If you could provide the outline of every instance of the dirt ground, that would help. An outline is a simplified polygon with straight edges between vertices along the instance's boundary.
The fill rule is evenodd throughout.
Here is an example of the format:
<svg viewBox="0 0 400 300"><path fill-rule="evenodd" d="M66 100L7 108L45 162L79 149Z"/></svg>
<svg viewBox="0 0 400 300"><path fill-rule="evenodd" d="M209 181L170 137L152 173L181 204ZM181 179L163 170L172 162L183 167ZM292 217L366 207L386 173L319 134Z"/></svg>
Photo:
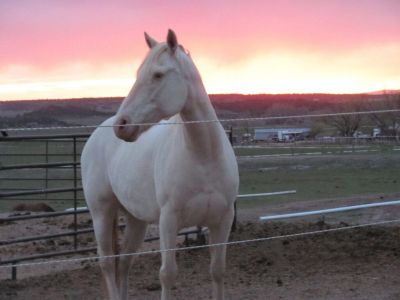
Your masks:
<svg viewBox="0 0 400 300"><path fill-rule="evenodd" d="M385 300L400 299L400 223L392 225L367 227L307 236L229 246L227 254L227 270L225 279L226 299L380 299ZM70 265L60 264L50 267L18 267L18 281L9 281L10 269L0 269L0 299L104 299L99 266L95 261L87 261ZM264 213L264 209L246 209L239 212L239 222L237 230L231 236L231 240L240 240L318 230L392 219L400 218L399 207L388 207L365 212L358 212L337 215L329 218L291 219L280 222L260 223L256 218ZM179 274L174 293L175 299L211 299L211 282L208 272L209 254L207 249L177 252ZM152 254L139 257L131 269L129 294L131 299L160 299L160 286L158 281L159 255ZM67 247L70 240L62 239L49 245L39 242L28 247L23 245L18 248L0 247L1 259L32 251L44 251L44 247ZM48 232L54 230L51 222L55 222L54 227L67 226L70 220L64 219L62 224L57 226L56 221L48 221L39 227L19 222L18 227L26 231ZM290 205L296 211L296 206L317 209L316 201L312 203L276 205L266 210L273 213L285 212L285 205ZM0 224L1 239L18 235L16 224ZM322 207L337 206L338 202L333 199L318 203ZM358 197L346 201L347 206L366 201ZM94 242L89 235L83 238L89 246ZM147 249L157 248L157 243L146 245ZM89 221L82 219L81 224Z"/></svg>

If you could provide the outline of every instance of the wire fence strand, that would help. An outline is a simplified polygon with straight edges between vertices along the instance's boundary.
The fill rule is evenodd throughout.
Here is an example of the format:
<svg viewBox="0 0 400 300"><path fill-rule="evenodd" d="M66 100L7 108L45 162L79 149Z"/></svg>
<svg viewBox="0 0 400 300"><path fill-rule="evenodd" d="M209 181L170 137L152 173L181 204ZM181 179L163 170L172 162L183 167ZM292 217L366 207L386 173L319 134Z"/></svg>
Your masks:
<svg viewBox="0 0 400 300"><path fill-rule="evenodd" d="M110 259L119 257L148 255L153 254L159 254L165 252L173 252L195 250L214 247L238 245L258 242L262 242L274 240L293 238L308 236L338 231L342 231L373 226L394 224L400 222L399 218L394 220L389 220L363 224L353 225L343 227L326 229L290 234L275 236L233 241L218 243L192 246L177 248L164 249L120 254L101 256L94 256L55 260L35 262L30 263L12 264L0 265L0 269L11 268L16 266L21 267L37 266L53 264L72 263L94 260L99 260Z"/></svg>

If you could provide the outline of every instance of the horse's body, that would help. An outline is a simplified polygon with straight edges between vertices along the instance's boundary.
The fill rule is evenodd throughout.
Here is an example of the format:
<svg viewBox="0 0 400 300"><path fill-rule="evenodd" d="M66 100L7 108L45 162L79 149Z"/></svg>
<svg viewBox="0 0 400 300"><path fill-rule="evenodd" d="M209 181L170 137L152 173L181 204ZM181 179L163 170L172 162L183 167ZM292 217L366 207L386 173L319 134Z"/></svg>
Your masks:
<svg viewBox="0 0 400 300"><path fill-rule="evenodd" d="M146 41L151 49L148 56L139 70L137 81L116 115L103 123L104 127L96 129L85 146L82 156L82 178L85 196L92 215L99 255L113 255L113 231L118 209L125 211L127 225L121 252L129 253L137 250L143 240L148 223L159 223L161 249L175 248L177 232L182 228L195 225L208 226L210 230L210 243L221 243L227 240L234 213L233 207L238 187L238 173L236 160L231 146L221 125L216 123L146 126L127 126L128 123L158 122L169 117L169 122L180 122L202 120L216 120L216 116L192 61L177 44L175 34L170 30L167 43L159 44L146 35ZM110 299L127 298L127 275L132 257L122 257L117 268L113 259L102 260L102 267ZM225 267L225 245L211 248L212 257L210 270L213 279L214 295L218 300L223 298L223 274ZM162 252L162 266L160 270L160 278L162 286L162 299L168 299L177 274L175 252ZM127 143L121 139L135 142Z"/></svg>

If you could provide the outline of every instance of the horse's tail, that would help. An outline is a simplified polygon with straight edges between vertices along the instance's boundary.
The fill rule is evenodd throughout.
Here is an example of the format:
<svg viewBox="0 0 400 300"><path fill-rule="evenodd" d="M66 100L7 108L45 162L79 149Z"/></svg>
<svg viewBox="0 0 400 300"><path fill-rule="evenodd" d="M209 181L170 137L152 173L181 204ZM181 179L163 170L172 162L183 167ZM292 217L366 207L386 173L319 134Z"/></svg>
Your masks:
<svg viewBox="0 0 400 300"><path fill-rule="evenodd" d="M118 285L119 283L119 256L120 252L118 238L118 214L116 214L116 215L113 222L112 241L112 249L115 256L116 254L115 261L115 271L116 281Z"/></svg>

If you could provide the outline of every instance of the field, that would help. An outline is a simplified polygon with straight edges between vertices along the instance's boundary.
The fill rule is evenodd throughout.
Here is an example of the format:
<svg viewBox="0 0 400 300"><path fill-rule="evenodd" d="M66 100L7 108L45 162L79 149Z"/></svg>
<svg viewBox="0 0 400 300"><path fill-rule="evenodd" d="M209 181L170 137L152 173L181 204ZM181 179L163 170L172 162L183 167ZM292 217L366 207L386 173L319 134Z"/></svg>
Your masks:
<svg viewBox="0 0 400 300"><path fill-rule="evenodd" d="M362 145L336 144L284 144L275 143L267 145L235 146L235 151L238 157L241 183L239 193L256 193L289 190L298 190L295 196L261 198L244 202L238 205L254 205L268 201L292 201L317 200L371 194L381 194L398 192L399 171L397 167L400 161L400 147L392 144L366 144ZM0 166L20 164L74 161L72 141L63 140L47 142L40 141L2 142L0 149ZM5 190L73 187L74 168L63 168L43 169L2 170L0 176L0 189ZM0 212L10 210L15 203L16 199L27 199L44 201L57 210L71 207L72 203L73 193L69 193L29 196L5 199L0 200ZM77 162L84 142L80 139L76 144ZM79 193L79 205L84 205L83 196ZM78 168L77 173L77 181L81 180Z"/></svg>
<svg viewBox="0 0 400 300"><path fill-rule="evenodd" d="M350 154L342 155L271 157L254 159L250 158L239 160L241 180L241 193L254 193L265 191L298 190L293 198L297 200L317 200L367 194L389 193L398 191L399 172L397 166L400 161L400 155L374 154Z"/></svg>
<svg viewBox="0 0 400 300"><path fill-rule="evenodd" d="M62 139L60 140L31 140L0 142L0 168L8 166L30 164L54 163L79 161L80 154L84 144L85 139L77 139L75 146L75 158L74 155L74 145L72 139ZM35 189L58 188L68 188L74 186L74 176L76 171L76 176L77 184L80 185L80 171L78 166L75 171L72 166L62 166L64 167L50 168L16 169L0 171L0 191L8 192ZM0 201L0 211L8 211L16 204L25 201L39 201L47 203L56 210L61 210L73 206L74 192L64 192L66 193L50 194L32 195L2 199ZM78 192L79 205L84 205L82 192Z"/></svg>
<svg viewBox="0 0 400 300"><path fill-rule="evenodd" d="M262 215L341 206L396 199L400 198L399 181L400 150L398 145L388 144L365 144L361 145L337 144L277 144L235 146L241 177L240 194L255 193L289 190L297 190L296 194L281 196L252 198L238 201L238 230L230 236L232 241L336 228L400 218L398 207L390 207L336 214L324 217L313 217L260 224L257 218ZM400 249L399 228L397 224L369 227L296 238L288 238L228 247L228 268L226 280L227 299L265 299L266 295L271 299L379 299L390 300L399 299L400 276L398 272ZM89 260L81 263L18 267L18 281L9 281L10 269L0 269L0 299L98 299L102 297L100 270L95 260ZM174 295L176 299L209 299L211 285L208 273L209 254L207 250L183 251L177 254L180 272ZM10 142L0 146L0 166L15 164L73 161L71 142L66 141L47 143L37 142ZM64 168L46 170L2 170L0 186L3 190L64 187L73 187L73 168ZM130 296L140 299L159 299L160 287L158 281L159 255L149 255L138 258L130 278ZM72 228L72 216L58 219L0 223L0 234L3 239L58 232ZM0 256L4 259L17 256L71 248L73 238L66 237L52 241L40 241L0 247ZM72 193L29 196L29 199L47 203L58 211L72 206ZM28 196L23 196L20 200L0 199L0 213L5 217L15 204ZM92 235L86 233L78 239L83 246L94 246L95 242ZM79 216L79 228L84 229L91 225L88 216ZM145 245L143 249L158 249L158 241ZM83 143L77 143L77 154L81 151ZM86 205L81 199L78 205Z"/></svg>

